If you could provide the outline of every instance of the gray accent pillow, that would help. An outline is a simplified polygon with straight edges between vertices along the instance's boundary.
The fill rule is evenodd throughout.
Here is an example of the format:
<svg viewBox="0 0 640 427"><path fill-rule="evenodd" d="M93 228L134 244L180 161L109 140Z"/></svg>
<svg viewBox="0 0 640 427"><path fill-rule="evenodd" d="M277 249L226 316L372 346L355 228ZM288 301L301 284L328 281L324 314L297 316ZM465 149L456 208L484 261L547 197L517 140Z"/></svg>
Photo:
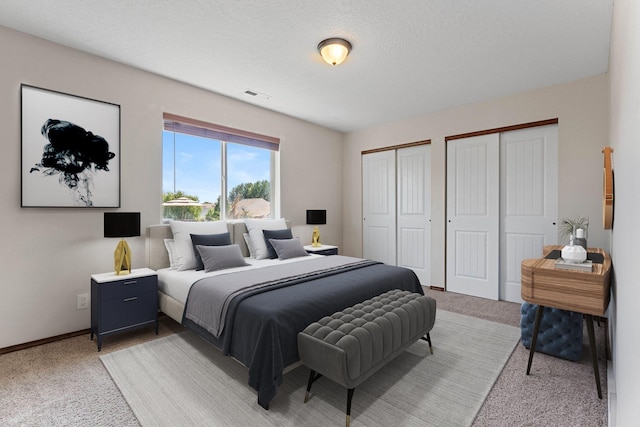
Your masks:
<svg viewBox="0 0 640 427"><path fill-rule="evenodd" d="M290 239L269 239L269 241L273 247L277 255L280 260L305 256L309 256L309 255L304 248L298 237Z"/></svg>
<svg viewBox="0 0 640 427"><path fill-rule="evenodd" d="M292 234L291 229L288 228L280 230L263 230L263 234L265 239L268 255L268 258L273 259L278 258L277 254L274 249L271 243L271 239L289 239L294 238Z"/></svg>
<svg viewBox="0 0 640 427"><path fill-rule="evenodd" d="M204 265L205 272L209 272L219 270L250 265L245 260L237 243L232 245L222 246L204 246L198 245L196 248L200 254Z"/></svg>
<svg viewBox="0 0 640 427"><path fill-rule="evenodd" d="M196 270L203 270L204 266L200 255L196 248L197 245L206 246L218 246L231 245L232 243L229 231L224 233L214 234L190 234L192 242L194 249L195 258L196 262Z"/></svg>

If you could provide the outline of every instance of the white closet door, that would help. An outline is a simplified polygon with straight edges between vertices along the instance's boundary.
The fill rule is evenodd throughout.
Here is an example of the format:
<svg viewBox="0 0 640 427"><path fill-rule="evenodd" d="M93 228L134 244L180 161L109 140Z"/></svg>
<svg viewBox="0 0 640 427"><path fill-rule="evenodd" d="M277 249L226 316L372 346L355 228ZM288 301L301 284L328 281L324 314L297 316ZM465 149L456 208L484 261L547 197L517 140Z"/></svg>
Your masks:
<svg viewBox="0 0 640 427"><path fill-rule="evenodd" d="M430 178L431 148L429 144L400 149L396 151L397 173L397 254L398 265L412 269L418 277L422 285L430 286L430 233L431 187Z"/></svg>
<svg viewBox="0 0 640 427"><path fill-rule="evenodd" d="M396 265L396 189L395 166L395 151L391 150L362 155L363 211L363 258L380 261L390 265Z"/></svg>
<svg viewBox="0 0 640 427"><path fill-rule="evenodd" d="M447 146L447 207L446 290L497 300L499 296L499 134L493 134L448 141Z"/></svg>
<svg viewBox="0 0 640 427"><path fill-rule="evenodd" d="M502 165L501 192L501 275L500 298L504 300L521 303L521 260L528 258L538 258L542 256L543 246L557 243L557 161L558 141L557 124L508 132L501 134L501 161Z"/></svg>

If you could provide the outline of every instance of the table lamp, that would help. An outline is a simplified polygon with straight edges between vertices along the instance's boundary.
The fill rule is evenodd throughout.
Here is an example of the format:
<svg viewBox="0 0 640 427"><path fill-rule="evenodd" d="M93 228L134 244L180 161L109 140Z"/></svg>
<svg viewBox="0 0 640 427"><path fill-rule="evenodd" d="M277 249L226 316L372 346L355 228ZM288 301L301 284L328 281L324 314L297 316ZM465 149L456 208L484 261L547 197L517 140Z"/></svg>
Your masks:
<svg viewBox="0 0 640 427"><path fill-rule="evenodd" d="M131 270L131 251L127 243L124 238L129 237L140 236L140 212L104 212L104 238L121 238L114 252L114 267L116 275L123 275L130 274Z"/></svg>
<svg viewBox="0 0 640 427"><path fill-rule="evenodd" d="M322 225L326 224L326 210L306 210L306 223L309 225L316 225L313 230L312 237L312 241L311 246L316 247L321 246L320 239L320 235L319 230L317 225Z"/></svg>

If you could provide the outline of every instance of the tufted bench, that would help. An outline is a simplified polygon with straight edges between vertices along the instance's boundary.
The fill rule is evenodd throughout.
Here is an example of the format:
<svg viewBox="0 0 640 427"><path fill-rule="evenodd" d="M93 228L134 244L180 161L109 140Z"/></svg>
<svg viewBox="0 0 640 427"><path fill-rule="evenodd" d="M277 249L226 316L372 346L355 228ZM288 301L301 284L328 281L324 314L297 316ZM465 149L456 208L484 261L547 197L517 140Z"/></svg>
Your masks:
<svg viewBox="0 0 640 427"><path fill-rule="evenodd" d="M301 362L311 369L304 403L308 401L311 386L320 376L325 376L348 389L346 417L346 425L349 426L352 395L355 388L411 345L421 338L428 342L431 353L433 354L429 332L435 324L436 308L436 301L432 298L416 293L398 290L392 290L314 322L298 334L298 349Z"/></svg>

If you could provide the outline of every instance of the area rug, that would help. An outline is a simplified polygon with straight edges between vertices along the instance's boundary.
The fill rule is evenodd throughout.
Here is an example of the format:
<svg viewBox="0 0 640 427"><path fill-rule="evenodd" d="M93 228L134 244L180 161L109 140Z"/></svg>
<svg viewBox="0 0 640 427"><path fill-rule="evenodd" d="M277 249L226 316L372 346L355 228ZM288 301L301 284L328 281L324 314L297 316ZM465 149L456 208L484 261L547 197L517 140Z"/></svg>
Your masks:
<svg viewBox="0 0 640 427"><path fill-rule="evenodd" d="M142 426L266 426L313 426L344 425L347 390L324 377L314 384L309 402L303 403L309 371L302 365L288 372L268 411L258 406L256 392L247 384L248 370L232 359L224 356L207 342L187 331L100 356L103 363L138 419ZM470 425L521 336L518 328L445 311L438 309L435 326L431 332L434 354L429 354L427 342L419 341L358 387L352 399L351 426L461 426Z"/></svg>

